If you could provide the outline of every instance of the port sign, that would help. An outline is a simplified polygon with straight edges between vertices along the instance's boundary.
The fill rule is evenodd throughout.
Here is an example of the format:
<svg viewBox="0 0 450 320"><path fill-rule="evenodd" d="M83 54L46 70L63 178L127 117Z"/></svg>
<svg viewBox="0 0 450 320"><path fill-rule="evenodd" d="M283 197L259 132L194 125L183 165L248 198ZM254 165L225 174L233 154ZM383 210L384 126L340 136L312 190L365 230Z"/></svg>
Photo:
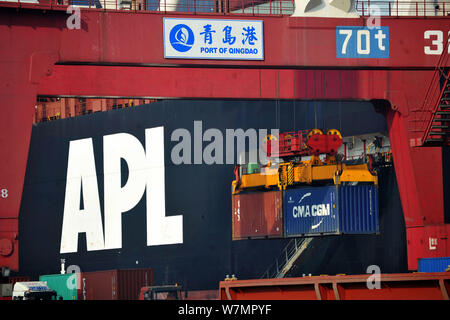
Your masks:
<svg viewBox="0 0 450 320"><path fill-rule="evenodd" d="M164 58L190 59L245 60L264 60L263 21L257 20L231 20L209 19L191 19L163 18L164 42Z"/></svg>
<svg viewBox="0 0 450 320"><path fill-rule="evenodd" d="M366 27L344 26L338 26L336 29L336 54L337 58L390 58L389 49L389 27Z"/></svg>

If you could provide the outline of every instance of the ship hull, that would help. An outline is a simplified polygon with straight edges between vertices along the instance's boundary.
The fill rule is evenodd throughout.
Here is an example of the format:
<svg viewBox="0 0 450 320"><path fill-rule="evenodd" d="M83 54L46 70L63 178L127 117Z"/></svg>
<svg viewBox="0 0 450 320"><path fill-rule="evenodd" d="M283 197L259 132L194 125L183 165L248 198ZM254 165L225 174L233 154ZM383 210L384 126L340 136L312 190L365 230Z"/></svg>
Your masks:
<svg viewBox="0 0 450 320"><path fill-rule="evenodd" d="M60 272L60 259L66 259L66 266L75 265L85 272L102 270L136 268L152 268L156 285L179 283L189 290L213 290L228 275L234 275L240 279L260 278L286 245L289 239L265 239L232 241L231 186L235 162L227 163L226 156L230 151L224 147L222 164L207 164L202 156L195 158L196 141L200 141L201 151L209 144L198 137L195 126L201 123L201 132L214 128L226 136L226 129L276 129L290 131L317 127L339 129L344 136L386 131L386 123L382 115L376 113L370 103L350 102L231 100L167 100L146 105L37 124L33 128L19 219L19 274L35 277ZM182 216L182 241L174 244L160 245L148 245L148 205L146 199L148 187L136 205L122 214L121 243L120 248L89 250L86 233L79 232L76 252L64 252L61 245L67 198L67 179L70 142L91 138L94 158L102 225L105 225L104 137L121 133L132 135L146 148L146 129L162 128L164 135L164 185L158 186L165 191L165 216ZM293 271L293 275L305 273L320 274L364 274L369 265L376 264L386 273L407 272L404 220L393 168L384 170L380 176L380 235L329 236L315 239L305 255ZM171 138L176 129L187 129L192 138L190 163L174 163L173 151L180 142ZM129 175L127 164L122 159L121 170L122 186L126 183ZM85 192L80 189L80 211L85 204Z"/></svg>

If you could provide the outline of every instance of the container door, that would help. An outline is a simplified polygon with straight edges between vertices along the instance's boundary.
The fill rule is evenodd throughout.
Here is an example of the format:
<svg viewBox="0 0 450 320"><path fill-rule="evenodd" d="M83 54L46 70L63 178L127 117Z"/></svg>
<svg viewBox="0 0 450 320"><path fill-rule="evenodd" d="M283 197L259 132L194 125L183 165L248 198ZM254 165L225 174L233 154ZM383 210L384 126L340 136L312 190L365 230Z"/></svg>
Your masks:
<svg viewBox="0 0 450 320"><path fill-rule="evenodd" d="M252 238L267 238L265 237L277 238L282 237L283 232L282 221L282 194L278 191L261 191L261 192L233 195L232 198L232 214L233 240L247 239Z"/></svg>
<svg viewBox="0 0 450 320"><path fill-rule="evenodd" d="M351 234L371 234L379 232L378 195L378 190L376 186L372 185L357 185L355 186L339 186L339 224L341 232Z"/></svg>

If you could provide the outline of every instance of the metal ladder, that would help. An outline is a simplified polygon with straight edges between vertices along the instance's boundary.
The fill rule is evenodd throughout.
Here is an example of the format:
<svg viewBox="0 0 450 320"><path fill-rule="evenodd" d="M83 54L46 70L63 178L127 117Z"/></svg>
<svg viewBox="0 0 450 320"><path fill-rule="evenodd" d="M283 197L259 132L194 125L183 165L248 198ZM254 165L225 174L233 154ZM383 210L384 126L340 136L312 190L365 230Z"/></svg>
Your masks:
<svg viewBox="0 0 450 320"><path fill-rule="evenodd" d="M428 125L423 138L424 143L429 144L434 143L440 145L450 145L450 132L449 128L450 122L450 83L449 81L450 73L444 75L445 79L444 85L440 97L440 98L432 114Z"/></svg>
<svg viewBox="0 0 450 320"><path fill-rule="evenodd" d="M409 121L414 122L414 129L409 130L421 134L418 142L414 142L415 146L450 146L450 72L447 66L449 58L448 50L450 45L448 40L442 53L438 60L424 100L421 107L411 112L417 112L413 118Z"/></svg>
<svg viewBox="0 0 450 320"><path fill-rule="evenodd" d="M292 267L295 262L303 252L304 252L311 242L313 238L309 237L310 238L295 238L290 241L283 250L283 251L280 255L275 261L264 273L261 278L283 278Z"/></svg>

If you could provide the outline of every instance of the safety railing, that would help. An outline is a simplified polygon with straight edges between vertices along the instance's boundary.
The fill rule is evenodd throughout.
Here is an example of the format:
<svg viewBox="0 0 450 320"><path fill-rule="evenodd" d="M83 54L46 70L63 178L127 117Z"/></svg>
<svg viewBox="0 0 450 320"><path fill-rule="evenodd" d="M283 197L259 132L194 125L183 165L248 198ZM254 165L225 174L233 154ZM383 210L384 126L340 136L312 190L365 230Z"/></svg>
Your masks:
<svg viewBox="0 0 450 320"><path fill-rule="evenodd" d="M139 12L144 11L158 13L173 13L206 14L215 14L230 15L234 14L255 15L291 15L294 11L294 4L295 0L0 0L0 6L15 7L34 8L39 9L43 8L53 10L66 10L68 6L78 7L84 10L116 10L132 12Z"/></svg>
<svg viewBox="0 0 450 320"><path fill-rule="evenodd" d="M127 99L112 99L114 98L107 99L76 97L78 98L52 97L38 97L35 108L34 117L34 123L37 123L87 115L98 112L103 112L111 110L133 107L140 105L147 104L157 101L154 99Z"/></svg>
<svg viewBox="0 0 450 320"><path fill-rule="evenodd" d="M448 69L447 67L449 59L449 53L450 47L449 40L446 36L444 42L446 44L441 47L442 51L437 62L434 72L426 92L424 100L421 107L414 111L416 115L413 120L414 122L414 131L423 133L422 143L426 140L428 132L430 131L431 126L434 115L440 103L441 98L446 86L445 86L448 81Z"/></svg>
<svg viewBox="0 0 450 320"><path fill-rule="evenodd" d="M360 16L415 16L419 17L424 16L448 16L450 13L450 0L446 0L434 1L430 0L416 1L383 1L377 0L373 1L369 0L362 0L364 1L357 0L355 4L356 10Z"/></svg>
<svg viewBox="0 0 450 320"><path fill-rule="evenodd" d="M284 276L286 271L285 269L288 264L300 250L304 250L307 246L311 242L312 238L294 238L285 247L280 255L268 269L264 273L261 278L279 278Z"/></svg>

